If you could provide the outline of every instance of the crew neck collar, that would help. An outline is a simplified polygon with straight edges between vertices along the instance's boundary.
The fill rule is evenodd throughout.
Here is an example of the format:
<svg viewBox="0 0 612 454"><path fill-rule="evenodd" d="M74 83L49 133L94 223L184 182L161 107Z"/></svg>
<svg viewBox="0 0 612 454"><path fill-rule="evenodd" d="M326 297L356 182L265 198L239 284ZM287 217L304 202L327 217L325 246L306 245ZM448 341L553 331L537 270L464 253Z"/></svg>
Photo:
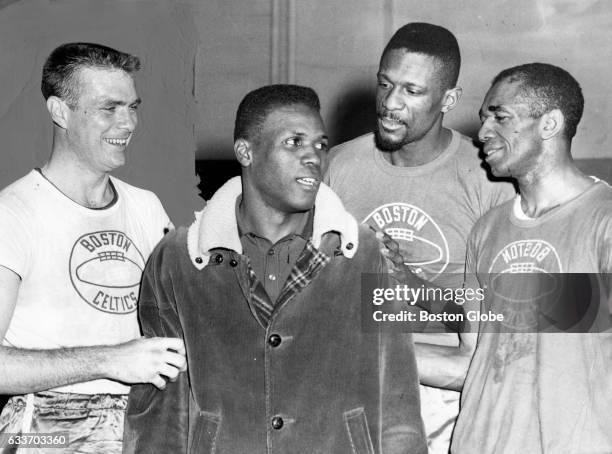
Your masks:
<svg viewBox="0 0 612 454"><path fill-rule="evenodd" d="M418 166L396 166L387 161L383 155L385 152L380 150L376 145L375 139L373 136L373 144L372 151L374 154L374 159L375 163L381 170L390 175L399 176L426 174L443 165L455 154L459 147L461 136L457 131L450 129L452 135L449 143L445 149L433 160Z"/></svg>

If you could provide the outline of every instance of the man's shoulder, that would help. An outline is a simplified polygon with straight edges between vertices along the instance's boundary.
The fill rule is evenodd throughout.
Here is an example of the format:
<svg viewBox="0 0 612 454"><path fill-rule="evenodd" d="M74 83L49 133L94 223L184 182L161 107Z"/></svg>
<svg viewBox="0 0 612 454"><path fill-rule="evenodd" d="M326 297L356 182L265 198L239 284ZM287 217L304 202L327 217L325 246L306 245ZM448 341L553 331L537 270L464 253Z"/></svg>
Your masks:
<svg viewBox="0 0 612 454"><path fill-rule="evenodd" d="M367 150L371 150L375 145L373 133L368 133L366 134L335 146L330 151L330 161L334 161L341 162L345 160L354 158L359 153L364 152Z"/></svg>
<svg viewBox="0 0 612 454"><path fill-rule="evenodd" d="M143 225L147 226L147 223L154 223L149 226L155 229L158 222L165 224L169 223L168 217L160 200L154 192L130 184L115 177L110 178L118 194L120 199L123 199L123 203L126 208L134 212L143 219Z"/></svg>
<svg viewBox="0 0 612 454"><path fill-rule="evenodd" d="M500 222L509 222L509 217L512 211L515 198L514 197L498 205L493 207L477 220L477 221L472 229L472 234L477 236L483 232L495 227Z"/></svg>
<svg viewBox="0 0 612 454"><path fill-rule="evenodd" d="M142 188L135 186L120 179L114 176L111 176L110 179L117 190L132 197L136 198L140 198L150 200L159 200L155 193L147 189Z"/></svg>
<svg viewBox="0 0 612 454"><path fill-rule="evenodd" d="M149 262L154 262L175 268L177 263L182 260L186 261L190 261L188 254L187 241L187 227L181 226L167 232L157 244L153 250L150 257Z"/></svg>
<svg viewBox="0 0 612 454"><path fill-rule="evenodd" d="M165 234L156 247L156 250L163 251L172 251L181 252L179 251L187 252L187 244L188 228L184 226L179 226L178 228L170 230L169 232Z"/></svg>
<svg viewBox="0 0 612 454"><path fill-rule="evenodd" d="M26 209L35 203L37 199L34 194L39 184L36 177L35 171L33 170L24 176L13 182L0 191L0 205L6 208L11 208L17 210Z"/></svg>
<svg viewBox="0 0 612 454"><path fill-rule="evenodd" d="M585 203L581 204L580 208L585 209L589 209L593 211L593 214L597 213L601 216L607 218L612 217L612 187L606 182L602 180L597 180L593 189L588 195L590 199Z"/></svg>
<svg viewBox="0 0 612 454"><path fill-rule="evenodd" d="M32 170L23 176L16 180L15 180L5 187L0 190L0 197L5 197L10 194L21 193L28 190L30 188L35 185L35 175L36 171Z"/></svg>

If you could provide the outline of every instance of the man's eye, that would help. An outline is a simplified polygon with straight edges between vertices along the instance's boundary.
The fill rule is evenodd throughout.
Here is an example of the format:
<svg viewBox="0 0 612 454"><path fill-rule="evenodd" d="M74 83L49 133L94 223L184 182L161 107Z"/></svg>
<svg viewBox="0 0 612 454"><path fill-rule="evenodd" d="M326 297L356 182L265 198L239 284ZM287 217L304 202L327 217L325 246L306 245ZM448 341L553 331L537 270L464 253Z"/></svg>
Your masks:
<svg viewBox="0 0 612 454"><path fill-rule="evenodd" d="M328 149L328 144L326 143L320 142L315 144L315 148L318 150L324 151Z"/></svg>
<svg viewBox="0 0 612 454"><path fill-rule="evenodd" d="M115 106L108 106L110 107L106 107L102 109L108 112L113 112L117 109L116 108Z"/></svg>
<svg viewBox="0 0 612 454"><path fill-rule="evenodd" d="M494 117L496 121L502 123L506 121L510 117L497 115Z"/></svg>
<svg viewBox="0 0 612 454"><path fill-rule="evenodd" d="M390 87L390 83L386 81L380 80L378 82L378 86L382 88L388 88Z"/></svg>
<svg viewBox="0 0 612 454"><path fill-rule="evenodd" d="M130 110L135 111L137 111L139 109L139 105L135 104L137 105L134 105L130 106Z"/></svg>
<svg viewBox="0 0 612 454"><path fill-rule="evenodd" d="M285 143L288 145L294 147L298 147L302 145L302 139L297 137L291 137L287 139L286 138Z"/></svg>

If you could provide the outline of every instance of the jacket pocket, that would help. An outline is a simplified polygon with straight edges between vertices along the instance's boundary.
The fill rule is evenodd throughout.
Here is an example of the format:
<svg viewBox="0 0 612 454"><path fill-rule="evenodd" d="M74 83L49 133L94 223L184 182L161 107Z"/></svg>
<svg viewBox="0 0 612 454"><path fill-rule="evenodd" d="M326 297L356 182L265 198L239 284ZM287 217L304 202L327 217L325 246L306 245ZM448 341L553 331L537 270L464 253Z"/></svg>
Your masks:
<svg viewBox="0 0 612 454"><path fill-rule="evenodd" d="M363 407L360 407L344 412L343 417L350 441L353 454L374 454L374 449L367 422L365 411Z"/></svg>
<svg viewBox="0 0 612 454"><path fill-rule="evenodd" d="M204 411L200 411L197 416L196 419L189 449L189 453L206 454L212 454L215 452L216 444L216 440L221 421L221 417L220 415Z"/></svg>

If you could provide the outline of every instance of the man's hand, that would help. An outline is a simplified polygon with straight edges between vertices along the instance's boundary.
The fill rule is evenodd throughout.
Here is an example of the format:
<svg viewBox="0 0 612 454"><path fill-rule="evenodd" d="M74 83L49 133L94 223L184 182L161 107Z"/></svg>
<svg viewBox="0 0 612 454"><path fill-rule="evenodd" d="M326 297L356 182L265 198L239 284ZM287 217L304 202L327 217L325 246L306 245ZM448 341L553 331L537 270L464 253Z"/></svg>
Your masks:
<svg viewBox="0 0 612 454"><path fill-rule="evenodd" d="M418 285L426 283L412 271L409 266L405 264L405 259L402 254L398 243L386 233L382 231L375 231L377 238L381 244L380 252L385 259L388 269L388 273L392 275L394 281L402 284L411 285L416 288Z"/></svg>
<svg viewBox="0 0 612 454"><path fill-rule="evenodd" d="M184 372L187 368L186 359L186 353L183 341L178 338L167 338L158 337L154 338L142 338L106 348L105 361L106 377L129 384L142 383L150 383L161 389L166 388L166 380L175 381L180 372Z"/></svg>
<svg viewBox="0 0 612 454"><path fill-rule="evenodd" d="M389 273L402 272L404 271L404 258L401 254L399 244L387 234L384 231L375 231L377 238L382 245L380 251L385 258L389 269Z"/></svg>

